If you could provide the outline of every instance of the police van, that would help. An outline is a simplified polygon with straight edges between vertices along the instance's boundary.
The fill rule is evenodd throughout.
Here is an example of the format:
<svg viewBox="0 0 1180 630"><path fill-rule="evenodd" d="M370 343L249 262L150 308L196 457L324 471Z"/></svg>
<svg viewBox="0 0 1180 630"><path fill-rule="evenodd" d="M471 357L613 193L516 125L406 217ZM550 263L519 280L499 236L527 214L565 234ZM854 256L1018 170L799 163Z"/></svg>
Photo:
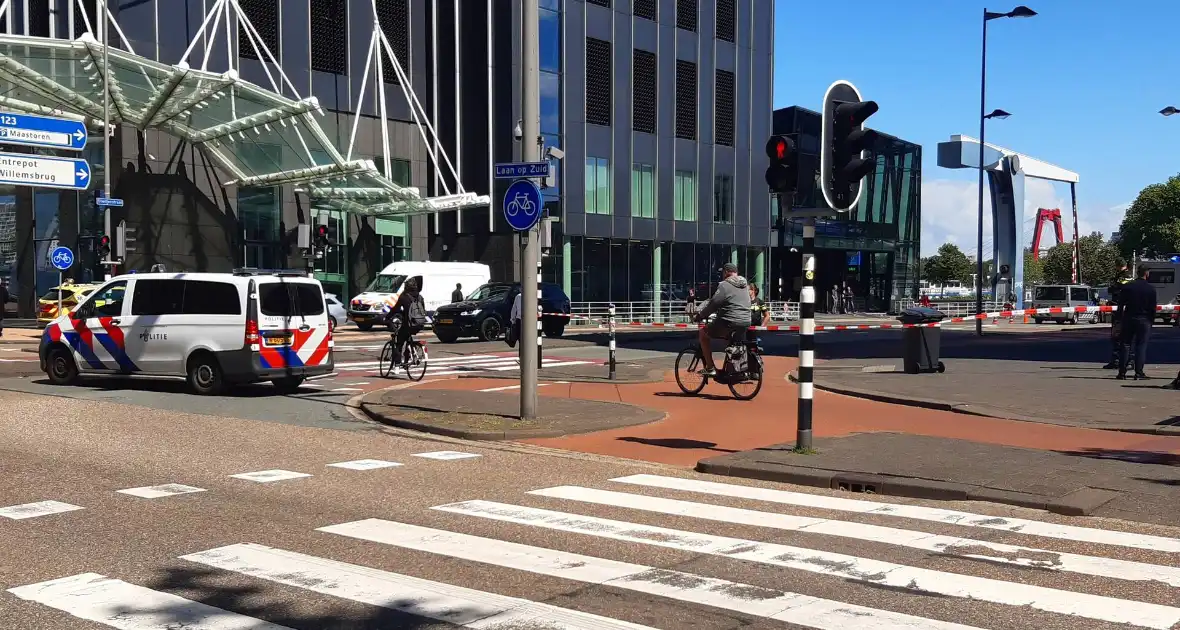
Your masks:
<svg viewBox="0 0 1180 630"><path fill-rule="evenodd" d="M333 331L320 282L300 272L241 270L231 273L147 273L116 276L90 293L87 299L51 322L42 335L39 351L41 367L53 384L73 384L82 375L114 374L185 377L196 394L217 394L230 385L270 381L284 394L295 391L309 377L333 372Z"/></svg>

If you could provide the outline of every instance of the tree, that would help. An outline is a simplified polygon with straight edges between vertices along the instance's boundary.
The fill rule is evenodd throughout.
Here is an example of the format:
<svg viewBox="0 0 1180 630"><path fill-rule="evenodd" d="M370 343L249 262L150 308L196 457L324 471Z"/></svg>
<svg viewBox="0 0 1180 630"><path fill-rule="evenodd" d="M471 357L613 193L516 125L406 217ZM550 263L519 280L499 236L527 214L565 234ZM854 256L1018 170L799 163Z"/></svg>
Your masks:
<svg viewBox="0 0 1180 630"><path fill-rule="evenodd" d="M972 264L968 257L954 244L948 243L941 245L937 253L926 260L924 268L924 277L933 285L944 285L949 281L964 281L970 279L972 271Z"/></svg>
<svg viewBox="0 0 1180 630"><path fill-rule="evenodd" d="M1148 258L1156 258L1180 251L1180 174L1169 178L1165 183L1151 185L1144 188L1126 212L1120 228L1119 249L1124 258L1129 259L1136 250Z"/></svg>
<svg viewBox="0 0 1180 630"><path fill-rule="evenodd" d="M1107 286L1119 276L1120 269L1125 263L1116 246L1106 241L1101 233L1095 232L1090 235L1081 237L1078 243L1081 255L1079 274L1082 281L1090 286L1099 287ZM1072 268L1073 242L1065 242L1052 247L1042 259L1045 282L1063 284L1072 282ZM1026 284L1028 281L1028 270L1026 266Z"/></svg>
<svg viewBox="0 0 1180 630"><path fill-rule="evenodd" d="M1033 258L1031 249L1025 249L1024 254L1024 285L1027 287L1031 285L1038 285L1044 283L1044 261Z"/></svg>

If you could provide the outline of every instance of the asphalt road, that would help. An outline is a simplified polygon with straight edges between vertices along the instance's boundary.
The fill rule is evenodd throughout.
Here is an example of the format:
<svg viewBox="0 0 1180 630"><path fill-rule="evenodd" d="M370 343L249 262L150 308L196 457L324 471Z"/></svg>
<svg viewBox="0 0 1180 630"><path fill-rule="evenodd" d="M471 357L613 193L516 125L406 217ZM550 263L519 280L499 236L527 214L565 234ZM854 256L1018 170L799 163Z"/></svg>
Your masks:
<svg viewBox="0 0 1180 630"><path fill-rule="evenodd" d="M756 483L701 484L706 477L678 470L507 445L483 445L415 437L381 428L351 432L150 409L112 402L0 392L6 419L0 429L0 627L24 630L114 628L129 630L337 629L465 627L504 630L655 628L670 630L739 628L1081 630L1139 627L1168 629L1180 622L1180 529L1057 517L1019 508L915 501L879 502L838 493ZM239 476L271 470L262 482Z"/></svg>

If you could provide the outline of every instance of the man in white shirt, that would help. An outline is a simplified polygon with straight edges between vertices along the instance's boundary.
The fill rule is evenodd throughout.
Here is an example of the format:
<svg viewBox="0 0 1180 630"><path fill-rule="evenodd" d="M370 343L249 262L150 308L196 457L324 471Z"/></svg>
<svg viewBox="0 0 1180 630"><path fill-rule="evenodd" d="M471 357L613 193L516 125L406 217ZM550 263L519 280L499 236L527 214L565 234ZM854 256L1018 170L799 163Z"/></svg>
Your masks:
<svg viewBox="0 0 1180 630"><path fill-rule="evenodd" d="M515 347L521 333L520 323L522 306L521 305L522 293L518 292L515 297L510 312L509 330L506 332L505 339L510 347Z"/></svg>

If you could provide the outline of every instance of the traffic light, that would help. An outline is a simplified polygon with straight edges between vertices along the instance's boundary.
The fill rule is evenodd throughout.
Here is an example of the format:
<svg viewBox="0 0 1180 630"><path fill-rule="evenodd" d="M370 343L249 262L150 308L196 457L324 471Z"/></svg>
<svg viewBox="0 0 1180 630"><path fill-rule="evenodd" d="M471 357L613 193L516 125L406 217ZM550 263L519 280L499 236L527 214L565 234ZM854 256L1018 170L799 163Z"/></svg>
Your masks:
<svg viewBox="0 0 1180 630"><path fill-rule="evenodd" d="M317 249L326 250L330 244L329 235L329 227L325 224L320 224L316 226L314 243Z"/></svg>
<svg viewBox="0 0 1180 630"><path fill-rule="evenodd" d="M106 260L111 252L111 240L110 235L105 235L100 236L96 244L96 253L99 259Z"/></svg>
<svg viewBox="0 0 1180 630"><path fill-rule="evenodd" d="M766 153L769 160L769 165L766 171L765 178L771 194L795 192L798 182L796 146L792 139L784 135L772 135L766 145Z"/></svg>
<svg viewBox="0 0 1180 630"><path fill-rule="evenodd" d="M877 142L878 136L876 132L864 128L865 121L879 110L875 101L863 101L859 91L850 82L840 80L834 83L828 88L823 100L820 161L821 188L827 205L836 210L848 210L858 203L861 191L861 180L875 169L875 161L863 153Z"/></svg>
<svg viewBox="0 0 1180 630"><path fill-rule="evenodd" d="M125 259L127 250L127 229L125 221L121 221L116 227L115 234L113 241L113 249L112 258L115 260L121 260Z"/></svg>

